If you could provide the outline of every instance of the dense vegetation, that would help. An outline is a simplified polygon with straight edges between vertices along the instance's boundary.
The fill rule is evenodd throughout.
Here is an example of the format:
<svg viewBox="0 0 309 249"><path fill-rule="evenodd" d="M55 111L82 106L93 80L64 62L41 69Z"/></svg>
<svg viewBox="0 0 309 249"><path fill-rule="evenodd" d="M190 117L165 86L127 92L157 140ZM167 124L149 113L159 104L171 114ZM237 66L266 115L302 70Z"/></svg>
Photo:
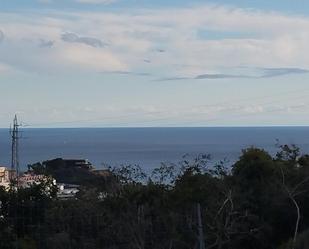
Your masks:
<svg viewBox="0 0 309 249"><path fill-rule="evenodd" d="M281 146L277 155L273 157L263 150L255 148L245 149L238 161L231 167L222 163L209 167L209 156L201 155L194 160L185 160L176 165L164 163L149 176L145 175L138 166L127 166L111 169L113 175L108 179L104 178L96 179L95 184L85 184L75 199L63 201L56 198L55 188L48 188L46 182L28 189L11 190L7 192L0 188L0 249L16 248L63 249L174 249L210 248L219 249L298 249L309 248L309 155L301 155L299 149L294 146Z"/></svg>

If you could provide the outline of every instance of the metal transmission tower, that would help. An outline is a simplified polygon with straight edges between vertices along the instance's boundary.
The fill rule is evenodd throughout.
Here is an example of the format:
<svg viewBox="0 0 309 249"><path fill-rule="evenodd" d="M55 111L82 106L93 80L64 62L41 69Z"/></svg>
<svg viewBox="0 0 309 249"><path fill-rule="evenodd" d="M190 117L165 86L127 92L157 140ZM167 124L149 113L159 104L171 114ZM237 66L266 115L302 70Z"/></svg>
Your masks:
<svg viewBox="0 0 309 249"><path fill-rule="evenodd" d="M19 128L20 124L18 124L18 122L17 115L15 115L13 123L13 127L10 128L10 132L12 140L11 155L11 170L17 171L16 172L16 176L18 179L19 173L19 137L20 139Z"/></svg>

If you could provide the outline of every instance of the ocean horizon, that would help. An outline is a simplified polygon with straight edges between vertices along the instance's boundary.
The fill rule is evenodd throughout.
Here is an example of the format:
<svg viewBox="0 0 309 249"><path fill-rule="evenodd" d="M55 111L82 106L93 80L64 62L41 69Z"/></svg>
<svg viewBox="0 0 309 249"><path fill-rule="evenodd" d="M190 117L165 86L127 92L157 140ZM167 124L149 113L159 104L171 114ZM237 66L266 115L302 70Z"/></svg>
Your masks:
<svg viewBox="0 0 309 249"><path fill-rule="evenodd" d="M21 139L19 140L20 162L21 169L25 170L29 164L56 158L77 159L88 159L98 170L105 165L117 166L123 164L138 164L147 172L165 162L178 163L185 154L192 158L202 153L211 155L212 163L226 159L228 167L238 159L242 150L251 146L265 149L273 155L279 150L276 144L294 144L300 148L302 153L309 153L309 126L264 126L262 127L163 127L101 128L27 128L21 129ZM0 128L0 165L10 166L10 138L9 129Z"/></svg>

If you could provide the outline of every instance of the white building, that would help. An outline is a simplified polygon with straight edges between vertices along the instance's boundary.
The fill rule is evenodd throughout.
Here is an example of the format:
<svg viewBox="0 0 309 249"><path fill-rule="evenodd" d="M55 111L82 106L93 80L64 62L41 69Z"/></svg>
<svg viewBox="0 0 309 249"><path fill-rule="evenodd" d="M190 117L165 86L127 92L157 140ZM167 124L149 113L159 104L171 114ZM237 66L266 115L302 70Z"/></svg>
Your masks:
<svg viewBox="0 0 309 249"><path fill-rule="evenodd" d="M1 186L4 187L6 189L8 189L10 186L10 179L16 176L15 171L13 171L9 169L6 167L1 166L0 169L0 188Z"/></svg>
<svg viewBox="0 0 309 249"><path fill-rule="evenodd" d="M28 174L26 173L24 174L18 178L18 183L19 187L26 188L36 184L39 184L43 182L45 182L49 179L44 175L40 175ZM56 185L56 180L53 179L53 184Z"/></svg>
<svg viewBox="0 0 309 249"><path fill-rule="evenodd" d="M79 191L79 185L69 184L62 183L58 183L57 185L58 189L57 197L60 199L67 199L74 198Z"/></svg>
<svg viewBox="0 0 309 249"><path fill-rule="evenodd" d="M16 172L13 170L11 170L6 167L0 167L0 186L4 187L7 191L10 187L11 181L13 179L18 180L18 186L18 187L25 188L31 187L32 185L39 184L43 182L47 182L48 181L48 177L41 175L28 174L26 173L18 177L18 179L16 177ZM56 186L56 181L54 178L52 184Z"/></svg>

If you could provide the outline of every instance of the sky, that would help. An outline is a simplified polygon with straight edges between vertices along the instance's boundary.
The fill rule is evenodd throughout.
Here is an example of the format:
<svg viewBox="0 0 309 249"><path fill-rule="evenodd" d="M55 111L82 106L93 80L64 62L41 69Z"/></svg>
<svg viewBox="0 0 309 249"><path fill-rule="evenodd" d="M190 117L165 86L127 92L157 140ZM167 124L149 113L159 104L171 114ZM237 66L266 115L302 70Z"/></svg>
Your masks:
<svg viewBox="0 0 309 249"><path fill-rule="evenodd" d="M309 2L304 0L229 0L204 1L168 0L0 0L0 127L9 127L15 113L24 127L100 127L239 126L268 126L309 125L309 58L308 54L309 34Z"/></svg>

